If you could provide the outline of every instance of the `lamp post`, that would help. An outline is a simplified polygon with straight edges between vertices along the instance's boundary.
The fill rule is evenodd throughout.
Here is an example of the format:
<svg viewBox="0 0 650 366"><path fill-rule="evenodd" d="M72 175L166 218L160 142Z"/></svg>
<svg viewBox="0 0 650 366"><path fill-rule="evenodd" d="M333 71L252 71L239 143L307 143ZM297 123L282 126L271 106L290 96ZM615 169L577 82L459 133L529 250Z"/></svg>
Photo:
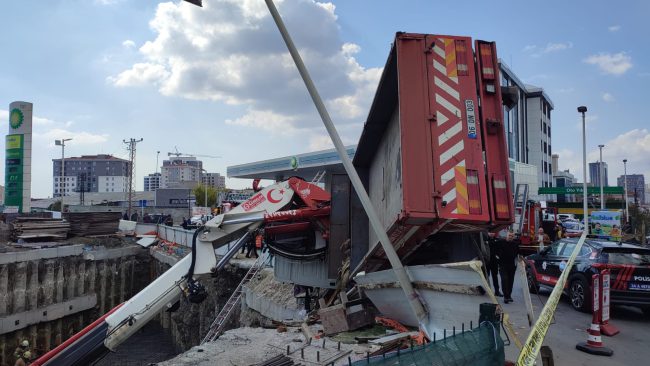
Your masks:
<svg viewBox="0 0 650 366"><path fill-rule="evenodd" d="M65 164L65 156L64 152L65 148L65 142L73 139L69 138L67 139L55 140L55 146L61 146L62 150L61 165L61 170L59 186L61 197L61 207L60 205L61 218L63 218L64 206L64 201L65 191L63 188L65 183L64 182L65 176L64 172Z"/></svg>
<svg viewBox="0 0 650 366"><path fill-rule="evenodd" d="M582 114L582 126L583 148L583 204L584 226L588 233L589 227L588 217L587 186L586 180L587 172L586 147L586 131L585 114L587 111L587 106L580 106L576 109Z"/></svg>
<svg viewBox="0 0 650 366"><path fill-rule="evenodd" d="M600 190L601 206L601 210L605 210L605 206L604 189L603 185L604 183L603 172L603 168L602 149L606 146L602 144L598 145L598 146L600 150L599 173Z"/></svg>
<svg viewBox="0 0 650 366"><path fill-rule="evenodd" d="M625 223L628 224L630 223L630 211L627 205L627 159L623 159L623 186L625 190L625 193L623 193L625 196Z"/></svg>

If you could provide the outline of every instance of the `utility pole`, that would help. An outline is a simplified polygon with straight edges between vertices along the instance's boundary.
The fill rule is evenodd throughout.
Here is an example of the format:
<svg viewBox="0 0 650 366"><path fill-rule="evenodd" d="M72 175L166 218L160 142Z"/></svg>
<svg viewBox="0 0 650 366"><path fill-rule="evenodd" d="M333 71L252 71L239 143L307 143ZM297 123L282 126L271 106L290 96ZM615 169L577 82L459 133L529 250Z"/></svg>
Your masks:
<svg viewBox="0 0 650 366"><path fill-rule="evenodd" d="M600 194L601 204L601 210L605 210L604 186L603 162L602 155L602 149L606 146L602 144L598 145L598 146L600 150L599 171Z"/></svg>
<svg viewBox="0 0 650 366"><path fill-rule="evenodd" d="M129 152L129 157L130 165L128 175L128 208L127 212L129 219L131 219L133 200L134 185L135 167L136 147L137 143L142 142L143 138L137 140L133 138L128 139L130 140L123 140L124 143L127 144L127 149Z"/></svg>
<svg viewBox="0 0 650 366"><path fill-rule="evenodd" d="M623 159L623 186L625 189L625 223L628 224L630 223L630 210L627 205L627 159Z"/></svg>
<svg viewBox="0 0 650 366"><path fill-rule="evenodd" d="M581 106L577 108L578 112L582 114L582 131L583 153L583 206L584 226L585 230L589 233L589 226L588 203L588 192L586 180L587 179L586 144L586 121L585 114L587 111L587 106Z"/></svg>

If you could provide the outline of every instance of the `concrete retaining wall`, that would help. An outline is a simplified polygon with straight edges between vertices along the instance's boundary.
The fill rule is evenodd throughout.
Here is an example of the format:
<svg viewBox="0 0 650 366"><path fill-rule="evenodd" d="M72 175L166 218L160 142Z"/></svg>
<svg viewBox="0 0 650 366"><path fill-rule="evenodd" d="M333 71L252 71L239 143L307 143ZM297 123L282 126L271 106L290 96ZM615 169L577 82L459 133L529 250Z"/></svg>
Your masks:
<svg viewBox="0 0 650 366"><path fill-rule="evenodd" d="M38 357L74 334L106 312L132 296L149 282L150 275L149 258L145 250L137 246L83 251L84 245L72 245L62 247L0 254L0 318L8 323L0 327L0 365L14 365L13 352L20 341L26 339L30 342L32 350Z"/></svg>

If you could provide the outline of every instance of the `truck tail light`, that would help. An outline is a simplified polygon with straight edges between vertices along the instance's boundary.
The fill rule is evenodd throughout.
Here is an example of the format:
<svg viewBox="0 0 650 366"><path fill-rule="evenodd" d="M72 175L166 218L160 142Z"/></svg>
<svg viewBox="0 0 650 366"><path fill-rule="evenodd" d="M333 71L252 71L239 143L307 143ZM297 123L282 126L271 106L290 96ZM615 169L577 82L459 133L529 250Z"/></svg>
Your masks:
<svg viewBox="0 0 650 366"><path fill-rule="evenodd" d="M506 220L510 218L510 207L509 198L507 192L507 187L506 176L502 175L495 175L493 179L493 187L496 206L495 208L496 214L496 218Z"/></svg>
<svg viewBox="0 0 650 366"><path fill-rule="evenodd" d="M468 53L465 40L455 40L455 48L457 68L457 76L469 76L468 61L467 63L468 58L467 53Z"/></svg>
<svg viewBox="0 0 650 366"><path fill-rule="evenodd" d="M469 210L469 214L481 214L481 201L479 181L478 174L478 170L467 170L467 186L468 190Z"/></svg>
<svg viewBox="0 0 650 366"><path fill-rule="evenodd" d="M480 70L485 87L485 91L489 93L496 93L496 86L494 82L496 77L496 73L494 59L492 49L493 44L487 43L481 43L479 47L479 53L481 60L481 70Z"/></svg>

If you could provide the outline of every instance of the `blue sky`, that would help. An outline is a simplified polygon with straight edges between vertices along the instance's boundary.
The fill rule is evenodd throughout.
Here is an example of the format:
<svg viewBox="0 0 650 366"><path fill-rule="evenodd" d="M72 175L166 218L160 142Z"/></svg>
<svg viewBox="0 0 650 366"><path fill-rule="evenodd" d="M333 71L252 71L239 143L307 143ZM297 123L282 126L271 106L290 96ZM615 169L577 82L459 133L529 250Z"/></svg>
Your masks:
<svg viewBox="0 0 650 366"><path fill-rule="evenodd" d="M44 2L11 1L3 5L3 30L0 34L0 86L0 119L7 121L8 104L18 99L35 103L33 196L48 197L52 192L51 160L61 154L53 139L73 137L66 147L66 155L109 153L126 158L123 138L145 138L137 147L137 188L142 188L142 176L155 170L157 150L161 161L176 145L180 152L223 156L219 159L203 159L207 170L225 173L225 166L329 147L328 138L261 0L205 0L203 10L185 3L148 0L51 0ZM524 82L543 87L556 105L552 115L554 151L560 154L560 167L581 176L581 143L577 105L588 105L588 160L597 160L597 144L605 143L604 158L609 162L610 184L622 170L622 158L628 158L628 172L650 175L650 124L646 115L650 65L648 45L650 2L629 0L624 7L607 1L548 1L542 4L519 1L471 2L353 0L316 3L310 0L283 0L278 5L346 143L356 143L395 31L464 35L497 42L499 55ZM242 186L248 182L229 181L229 185Z"/></svg>

